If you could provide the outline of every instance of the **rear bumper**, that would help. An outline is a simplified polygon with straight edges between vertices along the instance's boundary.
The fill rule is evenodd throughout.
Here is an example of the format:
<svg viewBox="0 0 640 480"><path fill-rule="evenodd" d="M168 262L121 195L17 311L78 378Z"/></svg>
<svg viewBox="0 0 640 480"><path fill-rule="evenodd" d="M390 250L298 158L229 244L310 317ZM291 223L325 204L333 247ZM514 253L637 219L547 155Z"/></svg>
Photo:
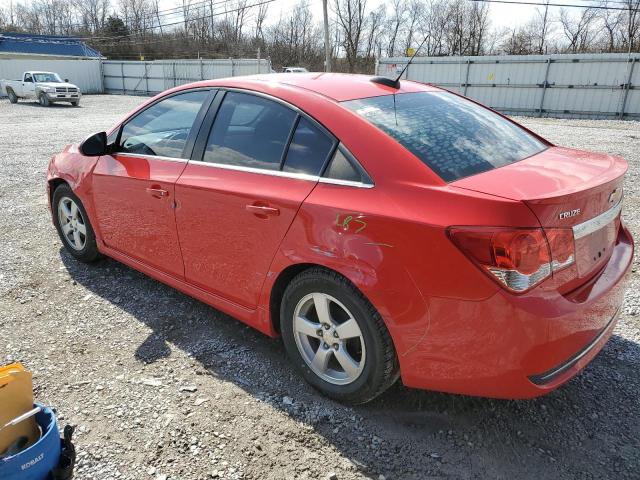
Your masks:
<svg viewBox="0 0 640 480"><path fill-rule="evenodd" d="M633 241L628 230L622 225L611 257L600 273L580 288L579 294L561 294L556 291L537 289L517 297L501 290L486 300L472 302L459 299L433 298L429 301L431 323L425 337L417 347L400 358L403 383L410 387L498 398L529 398L546 394L569 380L588 364L604 346L614 330L619 310L622 303L633 257Z"/></svg>
<svg viewBox="0 0 640 480"><path fill-rule="evenodd" d="M543 373L529 376L529 380L536 385L542 387L548 386L557 382L568 374L573 371L569 378L580 369L579 365L585 365L604 345L612 333L616 324L620 309L618 308L614 314L602 330L596 336L592 341L562 363Z"/></svg>

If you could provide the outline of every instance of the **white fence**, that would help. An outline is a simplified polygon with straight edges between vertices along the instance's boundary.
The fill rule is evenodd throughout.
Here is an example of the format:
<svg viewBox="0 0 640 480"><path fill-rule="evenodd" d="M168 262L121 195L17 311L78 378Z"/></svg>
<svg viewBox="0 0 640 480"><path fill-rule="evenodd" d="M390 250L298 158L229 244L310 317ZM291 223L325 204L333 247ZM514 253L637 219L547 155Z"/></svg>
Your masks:
<svg viewBox="0 0 640 480"><path fill-rule="evenodd" d="M183 60L133 61L103 61L104 93L138 94L145 95L155 94L178 85L201 80L271 72L270 63L265 59L217 59L213 60Z"/></svg>
<svg viewBox="0 0 640 480"><path fill-rule="evenodd" d="M0 79L21 79L24 71L33 70L51 71L56 72L64 79L69 79L70 82L78 85L83 93L99 93L103 92L101 65L99 59L86 60L82 59L54 60L38 59L0 59Z"/></svg>
<svg viewBox="0 0 640 480"><path fill-rule="evenodd" d="M404 78L437 85L463 94L499 111L510 114L582 118L621 118L640 119L640 65L640 54L577 54L571 55L496 56L470 57L416 57L405 73ZM380 59L377 66L377 74L392 77L398 74L407 62L408 57Z"/></svg>

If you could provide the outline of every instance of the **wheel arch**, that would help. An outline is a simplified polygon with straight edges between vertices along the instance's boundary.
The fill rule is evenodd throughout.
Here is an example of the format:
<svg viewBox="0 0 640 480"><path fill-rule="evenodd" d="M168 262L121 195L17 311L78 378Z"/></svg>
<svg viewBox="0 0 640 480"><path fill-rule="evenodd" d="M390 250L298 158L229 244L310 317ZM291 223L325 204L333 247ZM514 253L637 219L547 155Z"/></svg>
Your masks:
<svg viewBox="0 0 640 480"><path fill-rule="evenodd" d="M68 181L64 179L59 177L48 179L47 182L49 186L48 192L49 194L49 200L50 206L52 203L54 191L61 185L65 184L72 188Z"/></svg>
<svg viewBox="0 0 640 480"><path fill-rule="evenodd" d="M301 273L312 268L323 268L329 270L322 265L311 263L299 263L297 264L291 264L279 272L271 288L269 298L269 320L272 331L279 334L280 332L280 309L284 293L287 287L294 278Z"/></svg>

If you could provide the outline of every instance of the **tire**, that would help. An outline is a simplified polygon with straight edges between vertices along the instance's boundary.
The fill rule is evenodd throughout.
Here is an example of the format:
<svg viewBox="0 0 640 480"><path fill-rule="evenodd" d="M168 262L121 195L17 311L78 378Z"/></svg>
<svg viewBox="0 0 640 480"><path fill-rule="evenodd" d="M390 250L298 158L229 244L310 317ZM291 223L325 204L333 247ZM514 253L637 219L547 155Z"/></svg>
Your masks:
<svg viewBox="0 0 640 480"><path fill-rule="evenodd" d="M79 198L75 195L70 187L66 184L61 184L54 192L52 202L52 208L54 223L62 242L69 253L78 260L82 262L89 263L102 257L97 248L95 234L87 215L86 211Z"/></svg>
<svg viewBox="0 0 640 480"><path fill-rule="evenodd" d="M80 103L80 102L79 98L78 100L72 101L69 103L74 107L78 107Z"/></svg>
<svg viewBox="0 0 640 480"><path fill-rule="evenodd" d="M38 101L41 106L45 107L49 107L51 103L49 99L44 93L40 93L38 97Z"/></svg>
<svg viewBox="0 0 640 480"><path fill-rule="evenodd" d="M294 366L309 383L328 397L347 404L361 404L370 401L388 389L399 378L399 366L392 340L382 318L373 306L353 284L337 273L321 268L313 268L303 272L294 278L285 290L280 311L281 331L286 351ZM329 317L317 313L316 304L328 306ZM296 319L300 317L306 318L307 323ZM332 325L321 321L328 318ZM328 358L324 362L315 360ZM347 323L351 319L355 324Z"/></svg>
<svg viewBox="0 0 640 480"><path fill-rule="evenodd" d="M18 103L18 98L14 91L10 88L8 88L7 91L7 95L9 99L10 103L14 104Z"/></svg>

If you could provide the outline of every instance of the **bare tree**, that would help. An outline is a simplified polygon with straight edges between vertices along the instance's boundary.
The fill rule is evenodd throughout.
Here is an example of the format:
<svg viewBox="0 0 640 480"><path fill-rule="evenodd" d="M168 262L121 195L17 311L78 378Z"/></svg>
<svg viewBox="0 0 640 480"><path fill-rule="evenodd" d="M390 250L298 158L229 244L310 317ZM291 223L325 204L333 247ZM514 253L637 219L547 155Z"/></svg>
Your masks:
<svg viewBox="0 0 640 480"><path fill-rule="evenodd" d="M367 20L367 35L366 33L367 42L364 57L370 57L376 54L376 46L380 44L380 38L382 34L382 28L384 24L385 14L386 14L384 4L375 10L369 13Z"/></svg>
<svg viewBox="0 0 640 480"><path fill-rule="evenodd" d="M625 37L624 41L629 51L633 51L637 48L638 40L637 38L640 32L640 0L624 0L626 11L626 22Z"/></svg>
<svg viewBox="0 0 640 480"><path fill-rule="evenodd" d="M559 20L568 43L567 50L573 53L586 50L589 45L591 38L593 34L592 29L596 14L594 9L586 8L576 17L569 14L568 10L562 8L560 11L560 18Z"/></svg>
<svg viewBox="0 0 640 480"><path fill-rule="evenodd" d="M535 14L530 23L535 31L539 32L536 47L536 53L540 54L544 54L546 45L547 37L549 35L551 20L550 22L549 7L549 1L547 0L543 9L536 8Z"/></svg>
<svg viewBox="0 0 640 480"><path fill-rule="evenodd" d="M361 48L361 43L363 35L363 29L365 21L366 0L335 0L335 12L339 29L341 30L342 38L342 43L349 67L349 72L355 71L358 54Z"/></svg>
<svg viewBox="0 0 640 480"><path fill-rule="evenodd" d="M396 54L396 44L399 33L405 21L407 7L406 0L392 0L391 5L391 15L388 21L388 25L387 29L389 32L389 36L387 50L387 55L391 57Z"/></svg>

